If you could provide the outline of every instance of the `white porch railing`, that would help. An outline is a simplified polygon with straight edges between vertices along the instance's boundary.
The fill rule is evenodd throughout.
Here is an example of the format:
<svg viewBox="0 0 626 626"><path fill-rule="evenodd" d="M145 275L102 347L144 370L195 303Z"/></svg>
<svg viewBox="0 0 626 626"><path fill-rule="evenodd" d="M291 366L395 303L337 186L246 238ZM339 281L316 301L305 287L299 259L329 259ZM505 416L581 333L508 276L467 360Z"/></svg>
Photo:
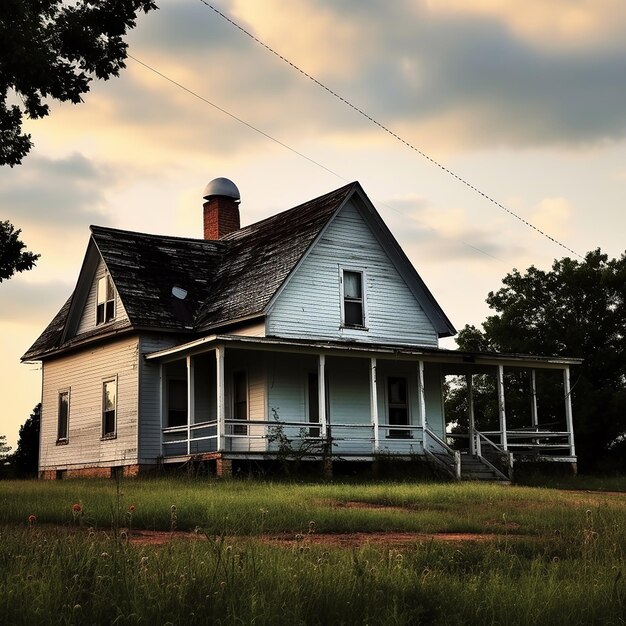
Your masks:
<svg viewBox="0 0 626 626"><path fill-rule="evenodd" d="M225 419L222 437L223 444L220 448L218 436L218 421L214 420L188 425L162 428L162 448L164 457L177 457L196 454L216 452L257 452L270 454L277 450L279 437L284 442L288 441L295 451L303 449L315 450L314 442L319 442L320 452L325 441L321 424L317 422L262 420L247 420ZM379 453L405 455L423 454L423 440L422 427L418 425L403 425L381 424L374 426L371 422L363 423L327 423L328 442L331 455L338 456L374 455Z"/></svg>

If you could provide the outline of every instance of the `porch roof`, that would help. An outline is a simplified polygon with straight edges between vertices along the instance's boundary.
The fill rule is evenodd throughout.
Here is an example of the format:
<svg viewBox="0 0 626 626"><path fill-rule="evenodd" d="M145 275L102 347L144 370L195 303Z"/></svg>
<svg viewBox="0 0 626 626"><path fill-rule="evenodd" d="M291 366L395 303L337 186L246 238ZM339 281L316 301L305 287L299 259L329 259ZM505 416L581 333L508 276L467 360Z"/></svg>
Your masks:
<svg viewBox="0 0 626 626"><path fill-rule="evenodd" d="M471 352L439 348L359 342L295 339L287 339L275 337L255 337L225 334L208 336L167 349L145 354L147 360L171 360L192 354L198 354L212 349L219 345L242 349L313 354L323 353L327 355L348 356L367 358L374 357L402 360L423 360L445 365L447 373L454 374L477 373L488 371L494 366L503 365L518 367L550 369L562 369L567 366L581 364L584 359L558 356L542 356L488 352Z"/></svg>

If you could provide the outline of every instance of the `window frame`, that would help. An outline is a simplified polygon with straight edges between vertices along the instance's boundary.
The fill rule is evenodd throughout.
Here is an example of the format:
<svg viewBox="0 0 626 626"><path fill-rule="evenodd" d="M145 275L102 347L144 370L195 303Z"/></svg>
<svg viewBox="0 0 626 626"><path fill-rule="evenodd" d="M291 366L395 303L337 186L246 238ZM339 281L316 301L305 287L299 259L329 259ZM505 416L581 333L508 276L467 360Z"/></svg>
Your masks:
<svg viewBox="0 0 626 626"><path fill-rule="evenodd" d="M101 326L115 320L116 318L116 291L112 280L110 274L107 272L96 281L96 312L95 320L96 326ZM100 285L102 281L106 281L106 290L104 302L100 300ZM99 313L101 305L103 308L103 316L101 322L99 319ZM111 304L111 315L110 318L107 314L109 310L109 304Z"/></svg>
<svg viewBox="0 0 626 626"><path fill-rule="evenodd" d="M101 439L104 440L113 439L117 438L117 428L118 406L118 394L119 388L118 379L118 375L113 376L102 379L101 386ZM115 383L115 406L113 410L113 430L105 432L106 423L105 406L105 391L107 383Z"/></svg>
<svg viewBox="0 0 626 626"><path fill-rule="evenodd" d="M367 283L367 276L366 269L362 267L339 265L340 301L340 312L341 328L365 331L369 331L368 324L367 291L366 287ZM360 275L361 279L361 296L360 300L356 299L346 299L345 290L345 283L344 276L346 272ZM362 313L362 324L348 324L346 321L346 302L360 302Z"/></svg>
<svg viewBox="0 0 626 626"><path fill-rule="evenodd" d="M57 432L56 445L65 445L69 443L69 425L70 415L71 393L71 387L66 387L68 388L59 389L57 395ZM63 395L67 395L67 412L65 418L65 436L61 436L61 398Z"/></svg>
<svg viewBox="0 0 626 626"><path fill-rule="evenodd" d="M248 435L248 422L250 418L250 393L249 374L247 369L237 369L232 372L231 377L232 388L231 397L231 411L232 419L247 423L232 423L232 435ZM238 403L237 398L237 384L236 377L240 375L245 376L246 414L245 418L238 418L236 408Z"/></svg>
<svg viewBox="0 0 626 626"><path fill-rule="evenodd" d="M403 429L399 430L392 428L392 426L412 426L411 398L410 383L408 376L396 375L390 375L385 377L386 409L386 419L388 428L387 435L387 439L409 439L413 438L413 434L411 430L407 430ZM397 379L405 381L406 396L406 400L405 404L391 403L390 385L391 381ZM406 408L406 423L402 424L391 424L391 408Z"/></svg>

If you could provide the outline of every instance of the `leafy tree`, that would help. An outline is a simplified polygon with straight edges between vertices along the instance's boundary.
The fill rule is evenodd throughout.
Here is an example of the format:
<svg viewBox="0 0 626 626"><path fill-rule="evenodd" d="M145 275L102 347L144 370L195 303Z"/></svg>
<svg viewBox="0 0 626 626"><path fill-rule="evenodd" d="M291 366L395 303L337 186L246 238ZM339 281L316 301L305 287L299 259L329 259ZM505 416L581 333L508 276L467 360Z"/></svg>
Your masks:
<svg viewBox="0 0 626 626"><path fill-rule="evenodd" d="M35 406L27 421L20 427L17 448L11 458L12 465L15 473L18 477L29 477L37 475L39 458L39 442L41 407L41 402Z"/></svg>
<svg viewBox="0 0 626 626"><path fill-rule="evenodd" d="M0 283L4 280L9 279L14 273L32 269L40 255L27 251L22 250L27 246L18 238L22 230L15 230L13 225L8 221L0 221Z"/></svg>
<svg viewBox="0 0 626 626"><path fill-rule="evenodd" d="M610 259L598 249L587 254L582 262L566 258L555 260L550 271L543 271L532 266L523 274L515 270L505 276L502 289L488 294L487 303L498 313L487 318L480 329L467 325L459 334L457 342L461 349L578 357L584 359L583 365L572 369L572 397L577 451L582 469L596 468L611 455L623 464L626 457L626 253L617 259ZM521 374L516 385L507 385L507 414L511 407L528 405ZM543 393L539 390L541 399L551 397L555 405L541 405L542 413L548 412L550 419L562 419L562 395ZM461 395L462 381L448 396L448 409L462 417ZM554 389L560 382L547 372L541 379L541 384ZM480 397L480 388L475 390L475 396Z"/></svg>
<svg viewBox="0 0 626 626"><path fill-rule="evenodd" d="M89 91L89 86L93 77L106 80L112 76L118 76L125 63L127 44L123 41L127 31L135 26L137 14L141 11L146 12L157 8L153 0L79 0L69 3L59 0L3 0L0 4L0 165L19 165L32 146L30 135L22 133L22 119L24 114L33 120L49 115L48 98L76 104L82 101L82 95ZM18 98L22 104L11 103Z"/></svg>
<svg viewBox="0 0 626 626"><path fill-rule="evenodd" d="M9 454L11 447L7 445L6 440L6 435L0 435L0 478L6 477L9 473L10 467Z"/></svg>

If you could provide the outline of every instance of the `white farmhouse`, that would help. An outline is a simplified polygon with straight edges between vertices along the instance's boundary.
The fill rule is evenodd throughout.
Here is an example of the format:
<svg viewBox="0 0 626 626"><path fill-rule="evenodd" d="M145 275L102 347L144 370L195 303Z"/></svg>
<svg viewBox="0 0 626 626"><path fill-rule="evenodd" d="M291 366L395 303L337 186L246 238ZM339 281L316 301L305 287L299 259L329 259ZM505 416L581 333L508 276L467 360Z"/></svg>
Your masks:
<svg viewBox="0 0 626 626"><path fill-rule="evenodd" d="M94 226L74 293L22 359L43 362L40 477L133 475L166 464L203 460L219 475L230 474L235 466L256 461L262 463L284 454L324 463L328 472L336 464L351 461L374 462L382 458L426 462L452 477L509 478L513 459L553 460L576 464L569 387L569 368L577 359L462 352L438 348L439 338L453 336L456 331L357 182L241 229L238 188L230 181L221 177L208 183L204 195L204 239L190 239L139 233ZM442 381L445 374L466 375L470 384L469 427L452 448L443 408ZM499 427L486 433L476 430L471 399L472 374L491 374L497 379ZM558 427L541 425L534 382L542 370L562 370L564 419ZM504 368L528 373L532 386L527 427L507 428Z"/></svg>

